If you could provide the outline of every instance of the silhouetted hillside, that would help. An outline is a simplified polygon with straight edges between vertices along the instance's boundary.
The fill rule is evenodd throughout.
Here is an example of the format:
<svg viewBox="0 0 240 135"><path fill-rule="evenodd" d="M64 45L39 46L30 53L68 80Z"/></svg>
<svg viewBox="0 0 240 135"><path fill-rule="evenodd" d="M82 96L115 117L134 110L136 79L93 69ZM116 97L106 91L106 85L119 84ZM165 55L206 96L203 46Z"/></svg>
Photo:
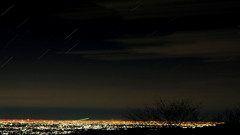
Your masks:
<svg viewBox="0 0 240 135"><path fill-rule="evenodd" d="M234 125L236 126L224 125L219 125L215 127L208 127L192 129L173 128L164 128L153 130L155 129L139 129L121 130L106 131L102 130L92 130L80 133L80 134L85 135L161 135L167 134L174 135L197 135L214 134L214 135L218 134L227 133L231 134L232 133L237 132L240 126ZM76 133L75 135L77 135Z"/></svg>

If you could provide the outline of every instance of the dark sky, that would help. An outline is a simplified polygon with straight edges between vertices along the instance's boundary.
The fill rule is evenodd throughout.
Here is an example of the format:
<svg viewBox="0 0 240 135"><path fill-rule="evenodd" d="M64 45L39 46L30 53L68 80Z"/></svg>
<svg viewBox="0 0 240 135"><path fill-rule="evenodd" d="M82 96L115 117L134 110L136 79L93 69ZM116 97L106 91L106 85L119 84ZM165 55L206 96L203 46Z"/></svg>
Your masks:
<svg viewBox="0 0 240 135"><path fill-rule="evenodd" d="M127 107L141 107L147 104L151 104L158 96L168 99L185 98L190 98L203 103L202 108L209 110L218 110L235 104L240 103L240 92L239 88L240 78L240 15L239 0L84 0L1 0L0 7L0 118L19 118L78 119L84 117L89 117L93 119L102 119L121 118L120 111Z"/></svg>

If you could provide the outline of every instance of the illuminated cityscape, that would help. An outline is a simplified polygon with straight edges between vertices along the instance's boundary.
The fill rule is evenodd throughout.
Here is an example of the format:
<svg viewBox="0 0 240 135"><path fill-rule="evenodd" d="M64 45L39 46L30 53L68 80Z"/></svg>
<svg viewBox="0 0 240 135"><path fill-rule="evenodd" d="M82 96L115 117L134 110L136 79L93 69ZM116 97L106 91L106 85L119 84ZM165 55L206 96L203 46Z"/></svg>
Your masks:
<svg viewBox="0 0 240 135"><path fill-rule="evenodd" d="M126 130L136 128L145 128L154 129L156 130L160 128L178 127L181 128L199 128L211 126L215 126L219 124L225 124L222 122L188 122L174 123L170 123L166 121L158 122L160 121L133 121L111 120L29 120L31 119L19 120L14 119L12 120L8 120L4 119L6 120L0 120L0 134L8 135L13 134L32 134L30 135L39 134L76 134L91 130Z"/></svg>
<svg viewBox="0 0 240 135"><path fill-rule="evenodd" d="M190 135L220 134L227 132L239 133L240 125L240 20L240 0L0 0L0 135L61 135L65 134L98 135Z"/></svg>

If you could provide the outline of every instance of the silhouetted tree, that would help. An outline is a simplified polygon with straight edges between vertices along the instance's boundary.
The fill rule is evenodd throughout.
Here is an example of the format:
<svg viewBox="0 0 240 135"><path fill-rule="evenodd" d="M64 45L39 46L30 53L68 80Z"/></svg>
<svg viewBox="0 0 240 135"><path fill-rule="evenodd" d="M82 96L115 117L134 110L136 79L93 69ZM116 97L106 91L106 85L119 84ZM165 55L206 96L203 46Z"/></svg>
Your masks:
<svg viewBox="0 0 240 135"><path fill-rule="evenodd" d="M164 100L160 98L156 103L154 109L153 110L154 117L152 117L156 120L176 121L197 121L199 118L199 110L200 104L197 104L192 101L193 100L188 99L184 99L168 101Z"/></svg>
<svg viewBox="0 0 240 135"><path fill-rule="evenodd" d="M236 124L240 124L240 105L235 107L234 107L230 109L226 109L224 116L225 121L224 119L224 121L229 123Z"/></svg>
<svg viewBox="0 0 240 135"><path fill-rule="evenodd" d="M223 113L219 113L219 111L216 115L215 113L215 117L214 115L211 120L215 122L224 122L225 121Z"/></svg>
<svg viewBox="0 0 240 135"><path fill-rule="evenodd" d="M129 119L134 120L142 120L142 121L146 120L165 121L173 122L191 121L195 121L199 120L199 111L200 105L199 103L195 103L191 100L190 99L170 100L164 100L161 98L160 98L151 106L146 106L145 108L139 109L129 108L125 116Z"/></svg>
<svg viewBox="0 0 240 135"><path fill-rule="evenodd" d="M239 128L240 126L240 105L230 108L226 109L222 112L221 113L217 113L214 118L213 121L221 122L225 122L227 124L224 126L231 128Z"/></svg>

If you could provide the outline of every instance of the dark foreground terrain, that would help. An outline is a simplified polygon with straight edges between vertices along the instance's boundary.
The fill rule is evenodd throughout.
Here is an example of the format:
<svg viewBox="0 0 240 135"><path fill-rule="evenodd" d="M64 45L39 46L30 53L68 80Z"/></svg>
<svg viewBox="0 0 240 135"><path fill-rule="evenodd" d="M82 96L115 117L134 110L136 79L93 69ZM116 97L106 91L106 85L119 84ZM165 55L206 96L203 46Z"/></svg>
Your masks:
<svg viewBox="0 0 240 135"><path fill-rule="evenodd" d="M170 128L152 129L138 129L120 130L114 130L110 131L102 130L91 130L80 133L78 134L87 135L170 135L168 134L173 135L205 135L212 134L210 135L225 134L230 135L239 133L240 126L238 125L218 125L220 126L212 127L208 127L191 129L175 128ZM75 135L77 135L76 133Z"/></svg>

